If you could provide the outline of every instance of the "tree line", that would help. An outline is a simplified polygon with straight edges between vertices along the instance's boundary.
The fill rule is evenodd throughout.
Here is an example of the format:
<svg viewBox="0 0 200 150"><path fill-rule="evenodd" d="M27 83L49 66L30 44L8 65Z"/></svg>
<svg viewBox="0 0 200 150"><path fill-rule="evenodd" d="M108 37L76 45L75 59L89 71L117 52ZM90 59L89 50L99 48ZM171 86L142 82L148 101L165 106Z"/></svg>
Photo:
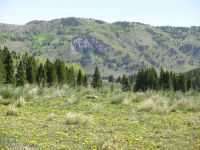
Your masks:
<svg viewBox="0 0 200 150"><path fill-rule="evenodd" d="M27 83L32 84L37 84L38 86L42 86L51 87L51 86L67 84L71 87L79 86L88 87L88 75L85 73L83 73L80 68L77 74L73 66L70 67L64 63L65 62L58 59L54 62L51 62L48 58L45 63L41 62L33 56L26 54L19 56L16 55L16 53L10 52L7 47L2 48L4 49L0 49L0 84L12 84L18 86L22 86ZM98 67L96 67L95 72L93 76L93 80L91 84L92 88L100 88L102 84L100 73L98 69Z"/></svg>
<svg viewBox="0 0 200 150"><path fill-rule="evenodd" d="M132 90L137 92L138 91L157 90L163 90L180 91L185 92L191 89L192 89L196 90L199 86L200 84L197 85L197 80L200 81L199 79L199 75L197 72L200 70L196 71L190 72L184 74L182 73L177 73L166 71L162 68L161 69L159 73L159 75L155 69L155 68L144 68L139 70L137 74L128 76L124 75L121 77L119 76L115 81L113 76L112 75L108 77L108 82L113 82L120 83L123 91L128 91ZM190 74L196 74L196 78Z"/></svg>

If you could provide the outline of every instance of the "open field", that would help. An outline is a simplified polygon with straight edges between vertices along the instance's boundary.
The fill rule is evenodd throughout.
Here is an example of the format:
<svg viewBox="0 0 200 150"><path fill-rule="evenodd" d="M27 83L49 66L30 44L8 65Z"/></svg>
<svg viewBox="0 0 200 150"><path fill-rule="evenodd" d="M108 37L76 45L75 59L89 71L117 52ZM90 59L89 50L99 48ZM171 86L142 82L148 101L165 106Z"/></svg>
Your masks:
<svg viewBox="0 0 200 150"><path fill-rule="evenodd" d="M187 93L157 92L150 91L145 93L134 93L132 92L124 93L114 87L114 92L110 92L110 88L106 87L98 91L90 88L79 88L73 89L66 86L62 88L40 88L27 85L23 88L13 88L9 86L0 88L0 149L82 149L125 149L123 150L133 149L200 149L200 94L192 91Z"/></svg>

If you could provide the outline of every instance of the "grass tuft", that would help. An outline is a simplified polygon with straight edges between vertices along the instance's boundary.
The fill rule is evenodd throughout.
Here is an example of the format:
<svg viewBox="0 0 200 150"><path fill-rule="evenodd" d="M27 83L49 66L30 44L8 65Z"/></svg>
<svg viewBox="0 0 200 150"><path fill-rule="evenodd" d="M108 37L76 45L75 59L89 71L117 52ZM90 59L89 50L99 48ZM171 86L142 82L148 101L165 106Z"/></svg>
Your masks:
<svg viewBox="0 0 200 150"><path fill-rule="evenodd" d="M93 121L91 116L87 116L79 113L75 113L69 112L67 115L66 120L66 124L69 125L76 124L80 125L91 124L92 122Z"/></svg>
<svg viewBox="0 0 200 150"><path fill-rule="evenodd" d="M12 116L17 116L18 111L16 107L13 105L9 105L7 109L7 113L5 114Z"/></svg>

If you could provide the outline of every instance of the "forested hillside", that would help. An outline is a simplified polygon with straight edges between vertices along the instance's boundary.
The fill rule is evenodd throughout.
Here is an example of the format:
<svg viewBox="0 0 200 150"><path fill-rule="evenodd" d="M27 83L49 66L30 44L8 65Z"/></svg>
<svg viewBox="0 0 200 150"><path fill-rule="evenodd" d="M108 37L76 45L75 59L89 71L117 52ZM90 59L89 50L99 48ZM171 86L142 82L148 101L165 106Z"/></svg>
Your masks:
<svg viewBox="0 0 200 150"><path fill-rule="evenodd" d="M80 65L91 74L97 63L103 75L123 75L124 73L131 74L138 71L142 67L154 67L159 69L162 67L167 70L172 70L178 72L189 71L189 70L200 66L200 27L194 26L189 28L185 27L169 27L171 26L156 27L140 23L132 22L123 22L107 23L103 21L91 19L83 19L70 17L72 18L55 19L50 21L32 21L24 25L16 25L0 24L0 44L9 48L17 52L29 52L35 56L43 57L52 60L60 59L65 62L81 64Z"/></svg>

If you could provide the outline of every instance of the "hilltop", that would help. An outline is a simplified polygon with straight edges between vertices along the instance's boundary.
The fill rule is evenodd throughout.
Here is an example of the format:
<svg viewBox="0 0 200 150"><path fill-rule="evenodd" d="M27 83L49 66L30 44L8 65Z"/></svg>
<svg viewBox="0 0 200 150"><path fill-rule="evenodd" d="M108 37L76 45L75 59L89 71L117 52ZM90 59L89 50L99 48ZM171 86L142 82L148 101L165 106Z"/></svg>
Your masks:
<svg viewBox="0 0 200 150"><path fill-rule="evenodd" d="M168 70L171 70L179 72L187 71L200 66L200 27L194 26L189 28L187 27L173 27L167 26L157 27L135 22L121 22L107 23L101 20L77 18L68 18L56 19L49 21L32 21L24 25L18 25L0 24L0 46L8 46L8 48L17 52L29 52L33 55L54 60L58 58L65 61L67 63L79 63L87 72L92 73L97 63L103 75L107 75L112 74L116 76L121 75L124 73L131 74L138 71L142 67L154 67L158 69L162 67Z"/></svg>

